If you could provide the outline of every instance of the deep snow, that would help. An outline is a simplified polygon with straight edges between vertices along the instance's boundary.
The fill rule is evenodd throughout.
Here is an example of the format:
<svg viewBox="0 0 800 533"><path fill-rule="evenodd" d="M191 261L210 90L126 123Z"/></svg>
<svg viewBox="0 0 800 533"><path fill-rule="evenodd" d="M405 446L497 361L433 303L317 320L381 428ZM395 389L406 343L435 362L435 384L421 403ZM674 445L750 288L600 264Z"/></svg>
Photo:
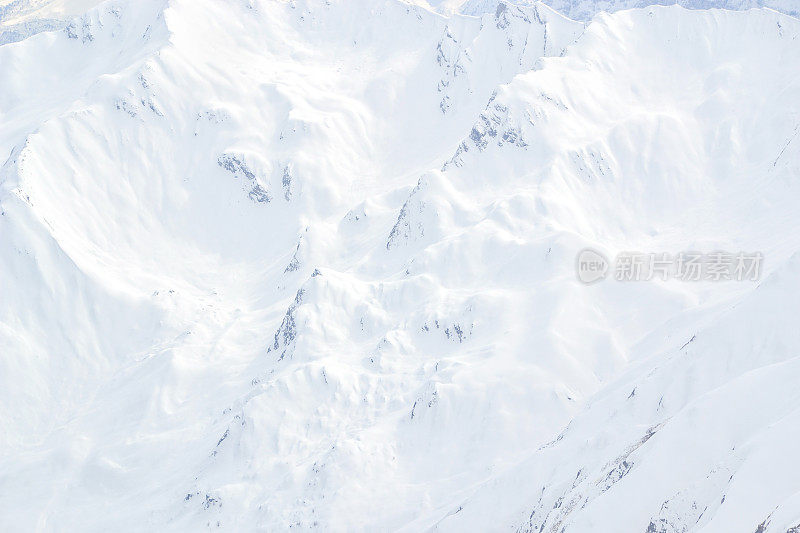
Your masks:
<svg viewBox="0 0 800 533"><path fill-rule="evenodd" d="M283 530L288 528L329 530L748 531L784 532L800 524L797 399L798 217L800 20L766 9L735 11L655 7L599 14L588 24L571 20L542 4L490 6L482 15L444 14L396 0L111 0L51 31L0 46L0 356L0 529L11 531ZM588 246L605 252L760 251L766 259L758 282L578 282L575 255Z"/></svg>

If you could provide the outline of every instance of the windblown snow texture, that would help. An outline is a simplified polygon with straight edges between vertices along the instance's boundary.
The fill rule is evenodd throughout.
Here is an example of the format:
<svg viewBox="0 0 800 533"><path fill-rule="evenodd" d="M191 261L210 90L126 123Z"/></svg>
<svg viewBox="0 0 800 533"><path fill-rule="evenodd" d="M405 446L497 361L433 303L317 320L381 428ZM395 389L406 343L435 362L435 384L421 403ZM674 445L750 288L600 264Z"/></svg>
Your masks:
<svg viewBox="0 0 800 533"><path fill-rule="evenodd" d="M398 0L113 0L101 2L14 2L0 6L0 531L284 531L699 531L783 533L800 529L800 333L795 320L800 311L800 180L800 20L771 9L708 10L710 3L641 7L639 2L584 2L542 3L464 2L418 5ZM577 252L588 247L604 252L760 251L765 259L759 282L663 282L579 284L573 269Z"/></svg>

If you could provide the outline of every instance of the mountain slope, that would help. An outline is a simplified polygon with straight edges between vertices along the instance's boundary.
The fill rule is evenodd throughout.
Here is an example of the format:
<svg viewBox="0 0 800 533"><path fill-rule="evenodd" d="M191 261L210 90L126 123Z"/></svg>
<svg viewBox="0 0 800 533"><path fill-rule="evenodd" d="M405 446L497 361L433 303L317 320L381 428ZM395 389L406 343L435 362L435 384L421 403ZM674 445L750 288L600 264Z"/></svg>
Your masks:
<svg viewBox="0 0 800 533"><path fill-rule="evenodd" d="M664 6L679 5L686 8L698 10L719 9L734 10L738 11L766 7L796 17L800 14L797 3L792 0L545 0L546 4L557 11L572 19L590 21L596 14L604 12L613 12L636 8L643 8L657 5ZM504 0L457 0L453 2L441 2L440 6L448 6L448 11L459 12L470 15L477 15L494 11ZM531 5L532 1L522 0L514 3L520 5Z"/></svg>
<svg viewBox="0 0 800 533"><path fill-rule="evenodd" d="M796 439L793 305L795 295L797 198L797 20L768 10L729 12L654 7L598 16L588 27L541 5L503 5L478 17L441 15L396 0L320 2L154 0L105 2L56 33L43 33L0 48L0 122L0 153L9 154L0 172L0 426L0 525L7 530L385 529L493 530L696 529L784 531L798 522L791 442ZM574 279L575 254L587 245L605 252L759 251L765 256L763 283L614 282L585 286Z"/></svg>
<svg viewBox="0 0 800 533"><path fill-rule="evenodd" d="M620 528L647 531L789 531L800 523L797 505L798 484L791 443L797 439L795 382L797 341L791 319L796 293L797 242L785 232L796 221L798 151L793 143L798 122L792 101L797 97L797 81L768 57L794 64L797 22L766 11L745 14L653 8L600 17L563 58L545 60L542 70L519 76L494 99L504 118L488 112L449 169L453 180L483 188L484 169L495 169L500 176L524 176L537 188L541 213L556 227L582 235L593 246L613 252L628 250L735 249L764 251L768 278L756 288L672 283L693 293L686 309L627 347L631 363L621 375L602 386L556 438L439 513L438 530L516 528L521 531L590 531ZM656 324L665 297L641 284L617 285L615 298L600 302L603 318L623 310ZM524 149L499 141L508 130L525 143ZM581 327L593 322L578 315L573 335L585 342ZM603 284L585 289L585 299L608 288ZM433 515L411 528L431 523Z"/></svg>

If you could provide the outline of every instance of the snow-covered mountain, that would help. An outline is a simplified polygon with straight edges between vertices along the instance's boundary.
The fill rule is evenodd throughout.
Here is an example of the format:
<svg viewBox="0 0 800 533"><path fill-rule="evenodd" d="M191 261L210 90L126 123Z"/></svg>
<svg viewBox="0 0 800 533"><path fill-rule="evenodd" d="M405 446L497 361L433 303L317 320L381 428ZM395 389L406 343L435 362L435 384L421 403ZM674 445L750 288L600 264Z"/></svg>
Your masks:
<svg viewBox="0 0 800 533"><path fill-rule="evenodd" d="M669 6L678 5L690 9L706 10L710 9L747 10L755 8L766 7L797 17L800 13L800 4L795 0L544 0L544 3L563 14L575 20L582 20L589 21L597 14L603 12L613 12L635 8L643 8L655 5ZM460 12L466 14L477 15L494 11L499 4L510 3L506 0L454 0L450 2L443 0L440 4L433 0L430 4L445 12ZM513 0L515 5L535 5L535 0Z"/></svg>
<svg viewBox="0 0 800 533"><path fill-rule="evenodd" d="M74 16L80 15L103 0L0 0L0 45L18 41L40 32L60 29L66 26ZM767 7L795 17L800 17L800 6L796 0L542 0L545 4L571 19L578 21L589 21L598 13L645 7L653 5L678 5L691 9L711 9L744 10L762 7ZM408 4L425 7L449 16L458 13L474 16L495 12L502 5L528 7L537 6L538 0L403 0Z"/></svg>
<svg viewBox="0 0 800 533"><path fill-rule="evenodd" d="M30 31L0 45L0 499L2 531L390 530L499 531L797 531L800 526L798 347L800 143L800 20L767 8L742 11L655 6L596 15L589 23L575 21L540 3L424 4L385 0L111 0L97 6L16 2L3 4L3 21L65 20L55 31ZM575 274L575 255L589 247L612 257L620 252L745 251L764 255L763 271L757 281L669 281L580 283Z"/></svg>

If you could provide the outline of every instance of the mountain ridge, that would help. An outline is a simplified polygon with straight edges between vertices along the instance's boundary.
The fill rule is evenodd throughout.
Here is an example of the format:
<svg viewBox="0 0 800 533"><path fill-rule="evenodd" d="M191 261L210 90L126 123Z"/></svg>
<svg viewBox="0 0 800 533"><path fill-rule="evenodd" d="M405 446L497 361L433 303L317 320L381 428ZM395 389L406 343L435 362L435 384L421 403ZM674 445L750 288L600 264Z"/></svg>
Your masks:
<svg viewBox="0 0 800 533"><path fill-rule="evenodd" d="M796 340L789 310L794 304L797 239L786 229L796 223L797 117L790 111L800 88L792 75L800 22L772 11L693 11L678 7L653 7L600 15L586 26L543 6L511 6L475 17L442 15L401 2L235 1L106 2L61 30L0 47L0 73L15 82L0 89L0 153L10 153L0 174L0 324L3 448L0 458L0 524L7 529L403 529L593 530L599 524L629 524L659 530L747 528L782 532L800 521L791 504L799 490L791 476L792 452ZM758 251L766 256L762 283L616 282L584 286L574 276L575 253L586 246L605 252Z"/></svg>

